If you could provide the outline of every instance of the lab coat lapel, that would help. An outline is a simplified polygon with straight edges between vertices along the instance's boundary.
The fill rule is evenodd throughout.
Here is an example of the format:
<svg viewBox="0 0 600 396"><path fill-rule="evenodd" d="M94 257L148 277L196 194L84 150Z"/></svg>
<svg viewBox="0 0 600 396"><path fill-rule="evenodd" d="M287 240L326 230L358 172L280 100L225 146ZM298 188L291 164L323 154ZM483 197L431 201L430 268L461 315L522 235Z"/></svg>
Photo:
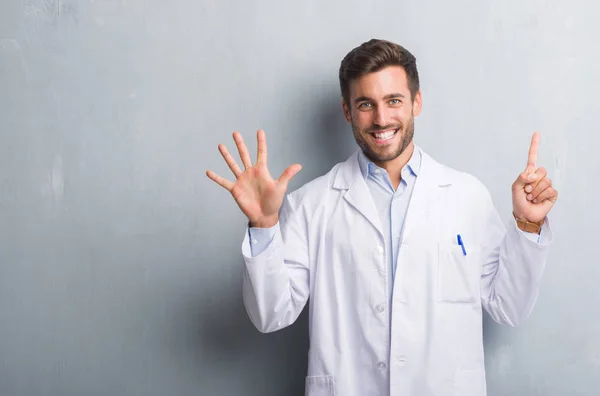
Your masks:
<svg viewBox="0 0 600 396"><path fill-rule="evenodd" d="M416 180L414 188L409 205L402 235L402 244L408 244L413 238L417 239L420 235L419 231L423 230L429 235L433 236L436 231L431 228L440 222L432 218L433 209L440 201L443 197L444 187L451 185L451 181L447 174L445 167L434 160L419 148L415 148L421 151L422 157L420 170Z"/></svg>
<svg viewBox="0 0 600 396"><path fill-rule="evenodd" d="M333 188L338 189L344 189L348 190L344 194L344 199L360 213L364 217L368 220L371 225L383 236L382 228L378 213L367 185L360 168L358 156L358 150L346 162L342 163L333 183Z"/></svg>

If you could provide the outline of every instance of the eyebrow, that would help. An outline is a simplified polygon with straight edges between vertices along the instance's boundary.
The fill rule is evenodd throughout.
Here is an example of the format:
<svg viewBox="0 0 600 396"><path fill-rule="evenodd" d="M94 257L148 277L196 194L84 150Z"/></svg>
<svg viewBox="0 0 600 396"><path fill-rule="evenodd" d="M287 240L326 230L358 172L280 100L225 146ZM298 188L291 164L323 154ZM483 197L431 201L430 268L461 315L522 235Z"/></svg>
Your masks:
<svg viewBox="0 0 600 396"><path fill-rule="evenodd" d="M393 93L386 95L383 99L401 98L405 98L405 95L404 95L400 93ZM372 101L372 99L368 97L364 96L362 96L355 99L355 103L361 102L364 101Z"/></svg>

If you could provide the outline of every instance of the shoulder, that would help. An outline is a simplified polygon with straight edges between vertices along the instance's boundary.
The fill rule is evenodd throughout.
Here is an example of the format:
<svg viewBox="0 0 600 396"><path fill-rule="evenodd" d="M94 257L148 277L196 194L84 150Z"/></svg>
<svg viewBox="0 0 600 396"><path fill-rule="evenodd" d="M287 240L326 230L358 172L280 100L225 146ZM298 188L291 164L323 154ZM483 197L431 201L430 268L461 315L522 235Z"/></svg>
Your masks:
<svg viewBox="0 0 600 396"><path fill-rule="evenodd" d="M293 208L297 208L301 206L308 207L320 206L333 190L333 185L336 177L344 163L341 162L334 165L327 173L316 178L306 183L297 189L287 195L287 199Z"/></svg>
<svg viewBox="0 0 600 396"><path fill-rule="evenodd" d="M473 198L483 198L488 199L490 194L489 191L483 182L478 178L472 174L449 166L438 162L427 154L423 152L423 161L427 163L428 167L435 170L431 173L436 175L440 184L444 184L450 186L455 193Z"/></svg>

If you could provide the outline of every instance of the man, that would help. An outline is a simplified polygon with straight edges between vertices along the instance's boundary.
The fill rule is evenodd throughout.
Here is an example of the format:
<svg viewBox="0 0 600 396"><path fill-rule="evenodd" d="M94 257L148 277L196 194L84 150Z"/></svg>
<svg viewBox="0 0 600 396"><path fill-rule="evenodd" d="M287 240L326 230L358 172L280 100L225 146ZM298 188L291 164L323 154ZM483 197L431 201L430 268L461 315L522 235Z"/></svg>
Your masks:
<svg viewBox="0 0 600 396"><path fill-rule="evenodd" d="M243 297L250 318L259 331L272 332L294 323L310 296L310 347L306 394L310 396L338 395L347 396L390 395L415 396L441 395L482 396L486 394L482 332L482 307L495 321L514 326L525 320L534 306L552 234L546 217L558 197L544 169L536 167L539 133L533 135L527 166L512 185L513 213L502 222L487 190L475 177L438 164L413 142L414 119L421 111L422 100L415 58L404 48L388 41L372 40L352 50L342 61L339 73L343 111L360 149L344 163L336 164L331 171L286 196L287 183L301 168L298 164L288 167L278 180L271 179L267 166L267 148L264 131L258 131L258 159L254 165L239 133L233 135L244 167L243 171L223 145L218 148L237 179L233 183L208 170L207 176L228 190L250 222L242 248L245 263Z"/></svg>

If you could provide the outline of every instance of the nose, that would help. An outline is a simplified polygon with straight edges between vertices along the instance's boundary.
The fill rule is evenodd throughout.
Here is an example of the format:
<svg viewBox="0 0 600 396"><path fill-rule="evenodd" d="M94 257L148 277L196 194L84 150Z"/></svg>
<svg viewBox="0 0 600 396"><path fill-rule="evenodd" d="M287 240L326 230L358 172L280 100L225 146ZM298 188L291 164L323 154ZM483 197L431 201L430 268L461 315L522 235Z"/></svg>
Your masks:
<svg viewBox="0 0 600 396"><path fill-rule="evenodd" d="M374 113L374 124L380 127L384 127L384 126L388 125L389 118L388 109L384 106L378 106Z"/></svg>

